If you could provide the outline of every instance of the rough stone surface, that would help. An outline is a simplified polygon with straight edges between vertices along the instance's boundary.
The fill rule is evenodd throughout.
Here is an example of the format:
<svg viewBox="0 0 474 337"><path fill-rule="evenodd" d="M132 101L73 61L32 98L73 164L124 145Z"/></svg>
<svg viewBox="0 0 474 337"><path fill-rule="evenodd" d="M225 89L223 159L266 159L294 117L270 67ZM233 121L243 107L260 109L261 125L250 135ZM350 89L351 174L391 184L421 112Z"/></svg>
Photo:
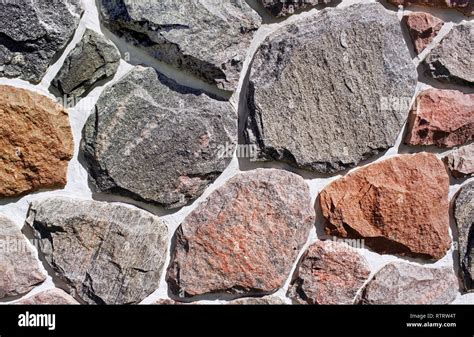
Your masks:
<svg viewBox="0 0 474 337"><path fill-rule="evenodd" d="M453 151L443 158L444 161L452 175L456 178L462 178L468 176L472 176L474 173L474 143L470 144L460 148Z"/></svg>
<svg viewBox="0 0 474 337"><path fill-rule="evenodd" d="M63 65L56 77L51 83L61 96L72 96L79 97L90 90L98 81L106 79L112 76L116 73L120 63L120 54L117 48L108 40L103 36L87 28L81 40L78 44L69 54L65 60Z"/></svg>
<svg viewBox="0 0 474 337"><path fill-rule="evenodd" d="M75 299L64 291L57 288L46 290L30 297L25 298L19 301L15 302L15 304L24 305L65 305L80 304Z"/></svg>
<svg viewBox="0 0 474 337"><path fill-rule="evenodd" d="M39 243L39 248L58 277L67 283L79 298L90 304L129 304L138 303L157 289L167 253L167 227L160 219L144 211L123 205L93 201L85 201L62 198L53 198L31 203L27 222L34 230Z"/></svg>
<svg viewBox="0 0 474 337"><path fill-rule="evenodd" d="M68 114L60 105L47 97L31 91L8 86L0 85L0 197L16 197L26 193L45 188L60 188L65 187L68 163L73 154L73 141Z"/></svg>
<svg viewBox="0 0 474 337"><path fill-rule="evenodd" d="M287 171L272 169L258 169L232 177L224 186L215 191L186 218L177 231L176 236L176 245L168 271L167 280L171 290L178 295L189 297L211 293L229 293L244 296L273 293L283 285L288 276L299 251L306 241L314 221L314 210L311 204L309 188L303 178Z"/></svg>
<svg viewBox="0 0 474 337"><path fill-rule="evenodd" d="M281 298L274 296L263 296L265 297L261 297L257 298L258 297L250 298L243 298L227 302L226 304L231 305L285 305L286 303Z"/></svg>
<svg viewBox="0 0 474 337"><path fill-rule="evenodd" d="M464 289L469 292L474 292L474 182L471 182L463 186L455 201L454 214L458 230L459 250L460 271L464 282Z"/></svg>
<svg viewBox="0 0 474 337"><path fill-rule="evenodd" d="M325 10L288 25L272 34L264 41L256 54L250 77L248 100L249 116L247 123L247 141L258 144L262 157L285 161L297 167L325 173L331 173L346 169L394 145L408 114L409 107L400 107L399 101L412 100L417 80L416 70L402 35L400 24L395 14L388 11L379 3L354 5L346 8ZM395 97L398 104L392 104Z"/></svg>
<svg viewBox="0 0 474 337"><path fill-rule="evenodd" d="M202 92L182 86L168 79L151 68L136 67L118 82L104 91L84 129L82 145L92 181L101 192L122 194L140 200L163 205L168 208L180 207L201 195L207 186L214 181L230 162L233 151L229 151L230 155L226 155L222 148L234 148L237 136L237 120L235 110L229 102L216 100Z"/></svg>
<svg viewBox="0 0 474 337"><path fill-rule="evenodd" d="M288 295L296 302L302 304L352 304L358 291L364 284L370 274L370 270L367 262L364 257L355 250L346 244L328 241L319 241L308 248L298 266L289 289Z"/></svg>
<svg viewBox="0 0 474 337"><path fill-rule="evenodd" d="M453 27L451 31L444 37L440 44L436 47L428 54L423 63L426 70L432 77L442 82L471 86L474 86L474 68L472 56L474 53L474 23L468 22Z"/></svg>
<svg viewBox="0 0 474 337"><path fill-rule="evenodd" d="M444 8L455 8L459 10L468 15L467 9L471 6L473 6L469 3L473 0L388 0L388 2L397 5L401 5L406 6L415 5L435 7Z"/></svg>
<svg viewBox="0 0 474 337"><path fill-rule="evenodd" d="M458 281L451 267L433 268L420 266L402 262L394 262L385 266L379 271L375 275L361 293L361 304L415 304L419 305L438 304L449 304L455 300L458 290Z"/></svg>
<svg viewBox="0 0 474 337"><path fill-rule="evenodd" d="M66 45L73 35L78 25L83 11L81 0L37 0L33 1L0 1L0 77L19 78L35 83L39 83L56 56Z"/></svg>
<svg viewBox="0 0 474 337"><path fill-rule="evenodd" d="M363 238L365 245L380 253L394 254L433 259L441 259L452 245L449 233L449 206L448 202L449 178L443 163L434 154L420 153L413 155L401 155L362 168L332 183L320 193L320 203L322 212L326 220L326 230L328 234L346 238Z"/></svg>
<svg viewBox="0 0 474 337"><path fill-rule="evenodd" d="M13 222L0 214L0 299L7 297L16 296L27 293L31 290L38 284L44 281L46 277L39 268L39 263L36 258L26 239L21 232Z"/></svg>
<svg viewBox="0 0 474 337"><path fill-rule="evenodd" d="M165 0L156 1L128 0L100 0L101 16L106 27L132 44L143 49L157 59L190 72L208 82L226 90L232 90L236 89L247 51L255 32L261 24L261 19L244 0L189 0L185 1Z"/></svg>
<svg viewBox="0 0 474 337"><path fill-rule="evenodd" d="M465 94L459 91L451 90L429 89L420 93L411 111L410 115L405 143L413 145L435 145L439 147L451 147L464 144L474 139L474 94Z"/></svg>
<svg viewBox="0 0 474 337"><path fill-rule="evenodd" d="M284 17L293 14L297 11L311 8L320 5L325 5L331 2L331 0L278 0L261 0L262 5L273 15L277 17Z"/></svg>
<svg viewBox="0 0 474 337"><path fill-rule="evenodd" d="M444 23L442 20L428 13L420 12L414 12L404 16L403 20L407 26L414 48L415 52L418 54L422 52L433 40L438 34Z"/></svg>

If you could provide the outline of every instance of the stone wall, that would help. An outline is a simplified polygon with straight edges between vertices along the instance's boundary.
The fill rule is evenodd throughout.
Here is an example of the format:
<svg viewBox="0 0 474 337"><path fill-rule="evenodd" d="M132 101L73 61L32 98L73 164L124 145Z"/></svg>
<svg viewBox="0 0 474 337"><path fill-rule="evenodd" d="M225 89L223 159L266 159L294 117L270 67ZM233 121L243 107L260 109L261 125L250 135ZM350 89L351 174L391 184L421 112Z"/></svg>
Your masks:
<svg viewBox="0 0 474 337"><path fill-rule="evenodd" d="M111 6L108 0L61 0L55 13L47 12L47 0L21 7L16 0L0 2L0 235L1 249L0 302L7 303L173 304L178 303L231 304L423 304L474 303L472 258L474 109L472 47L473 26L469 1L437 1L426 7L426 1L297 1L293 3L274 1L162 1L150 4Z"/></svg>

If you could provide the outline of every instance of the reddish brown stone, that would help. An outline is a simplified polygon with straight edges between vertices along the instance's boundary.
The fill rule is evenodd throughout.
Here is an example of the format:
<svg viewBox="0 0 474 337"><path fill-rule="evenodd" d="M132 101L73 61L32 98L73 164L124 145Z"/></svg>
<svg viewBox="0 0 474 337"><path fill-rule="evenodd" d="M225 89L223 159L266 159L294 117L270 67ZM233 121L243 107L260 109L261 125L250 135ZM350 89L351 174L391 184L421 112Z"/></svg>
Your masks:
<svg viewBox="0 0 474 337"><path fill-rule="evenodd" d="M210 293L228 293L243 296L269 294L274 292L283 285L289 274L299 252L306 241L310 230L314 223L314 214L308 186L302 177L286 171L273 169L259 169L234 176L223 186L214 192L190 214L186 218L178 230L176 236L176 245L167 276L171 290L179 296L188 297Z"/></svg>
<svg viewBox="0 0 474 337"><path fill-rule="evenodd" d="M54 289L50 289L39 293L30 297L23 299L19 301L15 302L15 304L27 305L61 305L76 304L80 304L75 299L64 291L55 287Z"/></svg>
<svg viewBox="0 0 474 337"><path fill-rule="evenodd" d="M443 163L434 154L420 153L413 155L401 155L362 168L332 183L320 193L320 203L326 222L326 233L346 238L364 238L365 245L380 253L386 253L433 259L441 259L451 246L451 239L449 235L449 206L448 202L449 178Z"/></svg>
<svg viewBox="0 0 474 337"><path fill-rule="evenodd" d="M456 90L451 90L429 89L420 93L410 114L407 136L405 142L411 145L435 145L439 147L451 147L464 144L474 139L474 94L465 94Z"/></svg>
<svg viewBox="0 0 474 337"><path fill-rule="evenodd" d="M474 143L470 144L453 151L443 158L443 160L447 166L451 173L455 178L462 178L468 176L472 176L474 173Z"/></svg>
<svg viewBox="0 0 474 337"><path fill-rule="evenodd" d="M422 52L433 40L438 34L444 23L441 19L435 17L430 14L421 12L415 12L404 16L403 20L407 27L416 53L418 54Z"/></svg>
<svg viewBox="0 0 474 337"><path fill-rule="evenodd" d="M446 8L456 8L462 10L469 6L470 0L388 0L388 2L397 5L401 5L405 6L416 5L433 7Z"/></svg>
<svg viewBox="0 0 474 337"><path fill-rule="evenodd" d="M44 188L60 188L65 186L68 163L73 153L73 140L69 122L68 114L61 106L50 99L34 92L9 86L0 85L0 197L15 197L36 190Z"/></svg>
<svg viewBox="0 0 474 337"><path fill-rule="evenodd" d="M370 270L367 262L364 257L348 245L341 243L329 241L319 241L308 248L298 266L288 293L288 296L300 304L352 304L358 291L364 284L370 274Z"/></svg>

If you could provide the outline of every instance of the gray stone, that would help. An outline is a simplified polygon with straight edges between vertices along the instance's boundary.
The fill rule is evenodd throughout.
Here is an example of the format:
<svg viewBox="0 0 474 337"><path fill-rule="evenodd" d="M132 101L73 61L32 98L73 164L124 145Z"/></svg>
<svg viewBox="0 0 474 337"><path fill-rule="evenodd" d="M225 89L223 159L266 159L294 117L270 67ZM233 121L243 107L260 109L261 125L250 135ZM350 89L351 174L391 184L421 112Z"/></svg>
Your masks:
<svg viewBox="0 0 474 337"><path fill-rule="evenodd" d="M230 162L237 137L237 120L235 110L229 102L216 100L202 92L179 85L151 68L136 67L118 82L104 91L97 104L83 131L84 136L82 145L92 181L101 192L125 195L139 200L162 205L168 208L180 207L201 195L207 186L214 181Z"/></svg>
<svg viewBox="0 0 474 337"><path fill-rule="evenodd" d="M285 305L286 303L284 300L276 296L270 295L271 296L257 297L243 298L227 302L226 304L231 305Z"/></svg>
<svg viewBox="0 0 474 337"><path fill-rule="evenodd" d="M386 265L376 273L363 290L361 294L360 303L376 305L383 304L422 304L426 305L431 304L448 304L454 301L457 295L458 289L458 281L451 267L446 267L436 268L420 266L403 262L394 262Z"/></svg>
<svg viewBox="0 0 474 337"><path fill-rule="evenodd" d="M454 214L458 230L459 256L461 276L463 277L465 291L474 292L474 182L471 182L463 186L455 201Z"/></svg>
<svg viewBox="0 0 474 337"><path fill-rule="evenodd" d="M69 54L65 60L63 65L56 77L53 79L52 84L61 96L72 96L79 97L91 89L98 81L106 79L113 76L116 72L120 63L120 54L117 48L108 40L103 36L87 28L81 40L73 50Z"/></svg>
<svg viewBox="0 0 474 337"><path fill-rule="evenodd" d="M273 15L277 17L284 17L293 14L297 11L311 8L320 5L325 5L331 2L331 0L261 0L262 5Z"/></svg>
<svg viewBox="0 0 474 337"><path fill-rule="evenodd" d="M46 277L39 268L39 262L36 258L26 239L21 232L13 222L0 214L0 299L12 296L16 296L27 293L31 290L38 284L44 281Z"/></svg>
<svg viewBox="0 0 474 337"><path fill-rule="evenodd" d="M346 169L394 145L408 114L410 102L415 92L417 73L404 40L396 14L388 11L379 3L355 5L340 9L327 9L288 25L269 36L262 44L256 55L250 76L248 101L249 111L247 142L258 143L262 157L285 161L297 167L325 173L331 173Z"/></svg>
<svg viewBox="0 0 474 337"><path fill-rule="evenodd" d="M27 222L34 230L36 237L39 241L39 248L44 255L47 262L59 278L66 282L77 297L90 304L131 304L140 302L158 288L163 267L166 259L168 239L167 227L159 218L139 209L124 205L93 201L87 201L62 198L52 198L47 200L33 202L29 211Z"/></svg>
<svg viewBox="0 0 474 337"><path fill-rule="evenodd" d="M157 59L192 73L200 78L225 90L232 90L236 89L247 51L255 32L261 24L261 19L244 0L191 0L183 1L167 0L153 1L131 0L100 0L101 17L106 27L133 45L141 48Z"/></svg>
<svg viewBox="0 0 474 337"><path fill-rule="evenodd" d="M176 233L176 244L167 274L167 280L171 290L180 297L190 297L214 293L236 294L241 297L271 294L283 285L288 276L300 250L307 240L310 230L314 223L314 214L308 186L302 177L284 170L270 169L258 169L234 176L226 184L215 191L192 212L186 217Z"/></svg>
<svg viewBox="0 0 474 337"><path fill-rule="evenodd" d="M471 21L454 26L452 29L443 39L440 44L431 51L425 59L423 63L426 70L431 76L440 81L450 83L463 85L474 86L474 67L472 55L474 54L474 25Z"/></svg>
<svg viewBox="0 0 474 337"><path fill-rule="evenodd" d="M48 68L60 51L62 51L73 35L83 12L82 2L78 0L26 0L22 1L0 1L0 77L18 78L35 83L39 83L45 74Z"/></svg>

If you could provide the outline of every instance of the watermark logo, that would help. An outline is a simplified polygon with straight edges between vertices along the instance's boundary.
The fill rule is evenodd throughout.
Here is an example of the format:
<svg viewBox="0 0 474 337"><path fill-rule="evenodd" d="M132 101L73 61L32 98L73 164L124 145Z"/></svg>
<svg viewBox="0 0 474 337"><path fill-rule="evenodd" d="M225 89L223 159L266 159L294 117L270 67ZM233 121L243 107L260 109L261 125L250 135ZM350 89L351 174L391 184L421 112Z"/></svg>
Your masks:
<svg viewBox="0 0 474 337"><path fill-rule="evenodd" d="M56 318L55 314L33 314L26 311L25 313L18 316L18 327L44 327L48 328L48 330L52 331L56 329Z"/></svg>

